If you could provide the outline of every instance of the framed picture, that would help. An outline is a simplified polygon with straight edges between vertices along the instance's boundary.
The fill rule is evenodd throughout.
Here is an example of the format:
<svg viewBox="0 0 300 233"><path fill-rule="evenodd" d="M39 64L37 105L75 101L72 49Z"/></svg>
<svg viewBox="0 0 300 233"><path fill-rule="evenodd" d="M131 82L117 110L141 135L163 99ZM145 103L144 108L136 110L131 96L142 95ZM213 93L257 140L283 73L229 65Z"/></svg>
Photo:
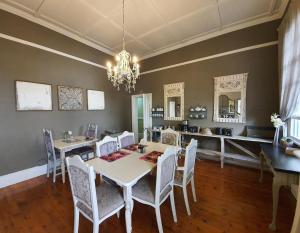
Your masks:
<svg viewBox="0 0 300 233"><path fill-rule="evenodd" d="M83 110L83 88L64 86L58 86L58 100L59 110L74 111L79 110Z"/></svg>
<svg viewBox="0 0 300 233"><path fill-rule="evenodd" d="M15 82L16 94L16 110L19 111L51 111L52 109L52 89L51 85L47 84L37 83L22 81L17 81Z"/></svg>
<svg viewBox="0 0 300 233"><path fill-rule="evenodd" d="M105 106L104 92L103 91L91 90L87 90L88 109L89 110L104 110Z"/></svg>

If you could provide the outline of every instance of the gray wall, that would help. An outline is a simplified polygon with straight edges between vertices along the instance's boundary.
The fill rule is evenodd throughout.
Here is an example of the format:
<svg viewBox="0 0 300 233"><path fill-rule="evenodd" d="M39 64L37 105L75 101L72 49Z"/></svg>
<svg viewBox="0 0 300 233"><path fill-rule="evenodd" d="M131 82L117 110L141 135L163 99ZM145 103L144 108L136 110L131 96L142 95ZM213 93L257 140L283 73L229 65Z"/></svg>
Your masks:
<svg viewBox="0 0 300 233"><path fill-rule="evenodd" d="M82 134L88 122L96 122L100 127L100 133L105 129L130 130L131 126L130 117L130 96L123 91L117 92L107 80L105 70L72 60L67 58L0 38L0 175L6 174L46 163L41 131L44 126L53 130L55 138L61 138L63 130L72 130L75 134ZM203 127L225 126L234 128L236 134L242 133L245 124L221 124L212 122L213 94L213 77L221 75L249 72L247 95L247 124L256 125L269 125L269 117L272 112L278 112L278 90L277 55L277 46L272 46L188 65L144 75L138 80L137 93L153 93L153 105L163 105L163 84L185 81L185 105L186 113L190 106L199 104L208 106L208 120L191 121L191 125L197 125ZM224 35L148 59L142 62L142 70L144 71L163 66L257 44L277 40L277 32L278 20L270 23L260 25ZM39 44L104 65L111 56L36 24L6 12L0 10L0 32ZM15 80L22 80L52 84L53 112L17 112L15 106ZM58 111L57 100L57 85L66 85L80 87L87 89L99 89L105 92L106 109L102 111L86 111L86 96L84 100L85 106L84 111ZM178 122L167 122L155 119L152 124L178 124Z"/></svg>
<svg viewBox="0 0 300 233"><path fill-rule="evenodd" d="M138 81L137 92L142 93L153 93L153 106L159 105L163 107L163 85L168 83L185 82L185 117L188 118L188 110L191 106L200 105L208 106L208 118L205 120L190 120L190 125L205 127L215 127L219 126L233 128L235 134L243 134L245 125L270 126L270 115L274 112L278 112L279 99L278 88L278 81L277 46L267 47L208 60L143 75L141 79ZM227 34L192 45L164 54L148 59L142 62L142 70L146 71L164 66L170 65L189 60L237 49L244 47L268 42L277 40L277 27L280 21L274 21ZM213 110L214 88L213 77L241 73L249 72L247 86L247 123L243 124L217 123L213 122ZM181 122L170 122L155 118L152 125L176 125Z"/></svg>
<svg viewBox="0 0 300 233"><path fill-rule="evenodd" d="M98 123L101 134L104 129L131 130L130 96L124 91L118 92L107 79L105 70L41 50L3 39L0 40L0 150L0 175L2 175L40 165L45 164L45 155L42 140L42 128L47 127L54 131L54 138L61 138L63 130L72 130L75 135L82 134L88 123L93 122ZM111 57L87 46L40 26L0 10L0 32L40 44L102 64ZM52 84L53 111L35 111L17 112L15 100L15 80L20 80ZM84 111L58 111L57 90L57 85L66 85L84 88L84 94L89 89L103 90L105 94L105 111L87 111L86 95L84 95Z"/></svg>

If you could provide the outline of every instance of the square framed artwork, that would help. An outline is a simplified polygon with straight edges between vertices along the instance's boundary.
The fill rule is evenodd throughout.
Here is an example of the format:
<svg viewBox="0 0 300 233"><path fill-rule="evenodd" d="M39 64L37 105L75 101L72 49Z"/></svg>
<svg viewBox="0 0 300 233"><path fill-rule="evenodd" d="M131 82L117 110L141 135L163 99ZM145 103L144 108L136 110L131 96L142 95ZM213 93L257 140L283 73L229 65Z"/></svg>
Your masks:
<svg viewBox="0 0 300 233"><path fill-rule="evenodd" d="M93 90L87 90L87 96L88 106L88 110L104 110L105 108L105 102L104 93L103 91Z"/></svg>
<svg viewBox="0 0 300 233"><path fill-rule="evenodd" d="M52 86L49 84L38 83L23 81L16 81L15 83L16 95L16 110L19 111L51 111L53 110L52 99Z"/></svg>
<svg viewBox="0 0 300 233"><path fill-rule="evenodd" d="M58 86L58 102L59 110L68 111L76 111L83 110L83 90L82 88L66 86Z"/></svg>

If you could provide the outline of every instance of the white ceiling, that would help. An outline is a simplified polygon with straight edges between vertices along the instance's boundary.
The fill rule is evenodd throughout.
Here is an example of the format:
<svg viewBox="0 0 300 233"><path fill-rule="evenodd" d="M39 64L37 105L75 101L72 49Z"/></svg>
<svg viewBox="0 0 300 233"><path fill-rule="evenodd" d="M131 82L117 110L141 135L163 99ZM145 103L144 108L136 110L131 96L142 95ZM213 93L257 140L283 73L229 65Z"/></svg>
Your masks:
<svg viewBox="0 0 300 233"><path fill-rule="evenodd" d="M225 33L231 31L276 19L282 16L288 2L288 0L125 0L126 49L142 58L146 58ZM105 52L112 54L118 52L121 48L122 36L122 0L0 0L0 8L16 14L73 38Z"/></svg>

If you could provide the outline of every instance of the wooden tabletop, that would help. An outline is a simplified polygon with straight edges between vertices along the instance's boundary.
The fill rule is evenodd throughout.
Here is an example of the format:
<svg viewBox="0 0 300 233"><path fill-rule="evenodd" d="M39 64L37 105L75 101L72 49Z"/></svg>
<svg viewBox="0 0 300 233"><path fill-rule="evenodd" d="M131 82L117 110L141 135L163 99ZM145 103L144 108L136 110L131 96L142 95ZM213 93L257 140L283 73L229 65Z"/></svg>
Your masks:
<svg viewBox="0 0 300 233"><path fill-rule="evenodd" d="M140 157L153 151L158 151L163 153L167 147L172 147L176 148L178 147L152 142L147 142L147 147L145 147L145 153L134 152L130 151L130 154L113 162L109 162L99 158L97 158L87 161L86 163L94 167L94 170L98 173L103 175L113 180L119 184L125 186L130 186L134 184L141 178L151 171L156 165L154 163L146 161L140 159Z"/></svg>
<svg viewBox="0 0 300 233"><path fill-rule="evenodd" d="M261 146L262 150L267 157L271 162L272 167L276 170L279 171L290 173L300 173L300 159L294 156L286 155L283 150L282 148L271 145L262 144Z"/></svg>
<svg viewBox="0 0 300 233"><path fill-rule="evenodd" d="M76 136L75 138L74 136L74 141L70 142L66 142L65 139L60 139L54 140L54 147L59 150L71 149L74 148L87 145L90 145L99 140L97 139L86 139L86 137L84 136Z"/></svg>

